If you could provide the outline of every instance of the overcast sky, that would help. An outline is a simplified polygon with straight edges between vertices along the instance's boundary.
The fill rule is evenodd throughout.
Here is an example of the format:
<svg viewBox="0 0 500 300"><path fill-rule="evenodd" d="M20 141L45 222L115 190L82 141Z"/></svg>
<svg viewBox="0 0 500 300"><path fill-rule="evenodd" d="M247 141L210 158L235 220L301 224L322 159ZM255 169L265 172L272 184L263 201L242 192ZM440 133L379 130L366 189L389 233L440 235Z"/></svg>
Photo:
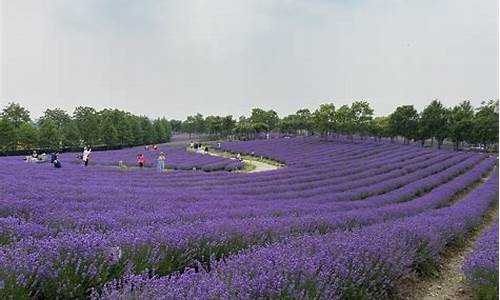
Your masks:
<svg viewBox="0 0 500 300"><path fill-rule="evenodd" d="M476 106L483 100L498 98L498 0L281 0L216 0L212 1L202 0L1 0L1 71L0 106L14 100L27 107L35 118L46 108L60 107L72 112L75 106L86 105L98 108L117 108L152 117L182 118L195 112L237 116L248 113L252 107L274 109L281 115L292 113L303 107L314 109L321 103L330 102L340 105L359 99L370 101L378 116L389 113L400 104L414 104L419 110L435 97L450 106L468 98Z"/></svg>

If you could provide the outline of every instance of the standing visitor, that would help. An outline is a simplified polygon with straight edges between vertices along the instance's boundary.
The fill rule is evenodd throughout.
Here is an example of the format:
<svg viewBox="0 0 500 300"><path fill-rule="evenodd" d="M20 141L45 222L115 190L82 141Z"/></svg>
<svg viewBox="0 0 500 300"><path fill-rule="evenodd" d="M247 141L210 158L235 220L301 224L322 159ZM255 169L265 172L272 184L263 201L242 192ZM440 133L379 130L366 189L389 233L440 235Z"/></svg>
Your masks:
<svg viewBox="0 0 500 300"><path fill-rule="evenodd" d="M143 167L145 163L145 158L143 154L142 153L137 156L137 161L139 165L140 168L144 168Z"/></svg>
<svg viewBox="0 0 500 300"><path fill-rule="evenodd" d="M239 153L238 152L236 158L241 161L241 154Z"/></svg>
<svg viewBox="0 0 500 300"><path fill-rule="evenodd" d="M165 154L162 152L161 152L157 160L157 172L160 173L162 172L165 166L165 162L166 158Z"/></svg>
<svg viewBox="0 0 500 300"><path fill-rule="evenodd" d="M158 149L157 145L153 145L153 149L156 151Z"/></svg>
<svg viewBox="0 0 500 300"><path fill-rule="evenodd" d="M205 146L204 150L204 154L208 154L208 150L209 152L208 147L209 146Z"/></svg>
<svg viewBox="0 0 500 300"><path fill-rule="evenodd" d="M194 149L194 143L192 140L190 143L190 148L193 149Z"/></svg>
<svg viewBox="0 0 500 300"><path fill-rule="evenodd" d="M92 151L90 147L85 146L84 149L82 156L82 158L84 162L84 166L88 166L89 159L91 151Z"/></svg>

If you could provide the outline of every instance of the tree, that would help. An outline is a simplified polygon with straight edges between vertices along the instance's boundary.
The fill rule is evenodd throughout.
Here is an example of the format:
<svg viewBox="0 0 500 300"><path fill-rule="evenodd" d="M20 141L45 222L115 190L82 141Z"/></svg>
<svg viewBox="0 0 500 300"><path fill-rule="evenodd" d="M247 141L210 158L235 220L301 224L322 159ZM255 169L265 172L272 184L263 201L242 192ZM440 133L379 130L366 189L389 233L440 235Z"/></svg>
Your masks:
<svg viewBox="0 0 500 300"><path fill-rule="evenodd" d="M140 118L139 116L140 125L142 130L143 136L143 142L146 144L153 144L155 141L155 134L154 129L150 120L145 116L141 116Z"/></svg>
<svg viewBox="0 0 500 300"><path fill-rule="evenodd" d="M251 114L250 118L249 116L249 121L253 124L261 123L266 124L268 130L272 130L276 128L277 128L279 122L279 118L277 114L274 110L270 110L266 111L260 108L253 108Z"/></svg>
<svg viewBox="0 0 500 300"><path fill-rule="evenodd" d="M0 117L0 148L7 149L12 149L15 147L16 141L16 130L14 126L11 122L6 119L2 117Z"/></svg>
<svg viewBox="0 0 500 300"><path fill-rule="evenodd" d="M34 148L38 143L38 130L31 124L26 122L21 124L19 128L17 130L16 129L19 142L22 147L22 148L27 149Z"/></svg>
<svg viewBox="0 0 500 300"><path fill-rule="evenodd" d="M421 114L421 119L419 123L421 132L421 138L429 138L436 139L438 143L438 148L440 148L444 140L448 135L448 119L449 113L447 109L437 100L433 100L423 111Z"/></svg>
<svg viewBox="0 0 500 300"><path fill-rule="evenodd" d="M63 132L63 145L68 146L72 148L80 147L82 146L79 131L77 126L76 125L75 121L72 120L64 127Z"/></svg>
<svg viewBox="0 0 500 300"><path fill-rule="evenodd" d="M180 132L182 129L182 121L180 120L170 120L169 123L170 123L171 131L176 132Z"/></svg>
<svg viewBox="0 0 500 300"><path fill-rule="evenodd" d="M469 101L464 101L459 104L453 107L450 112L449 119L449 136L454 144L454 149L457 150L463 141L469 141L473 139L472 134L473 134L474 116L474 109Z"/></svg>
<svg viewBox="0 0 500 300"><path fill-rule="evenodd" d="M419 117L418 113L412 105L404 105L396 108L396 109L389 117L389 127L393 135L398 135L404 137L404 142L409 144L409 140L413 138L417 135L417 128Z"/></svg>
<svg viewBox="0 0 500 300"><path fill-rule="evenodd" d="M171 122L164 118L162 118L158 121L162 124L165 131L165 135L163 140L161 141L162 143L167 142L169 142L171 139L172 133Z"/></svg>
<svg viewBox="0 0 500 300"><path fill-rule="evenodd" d="M300 134L312 132L314 126L312 118L312 115L309 109L305 108L307 109L299 109L296 113L297 119L298 125L297 123L297 128Z"/></svg>
<svg viewBox="0 0 500 300"><path fill-rule="evenodd" d="M357 133L362 136L368 134L370 121L372 120L373 110L370 106L368 102L364 101L354 101L351 105L350 111L350 115L352 118L353 133Z"/></svg>
<svg viewBox="0 0 500 300"><path fill-rule="evenodd" d="M40 126L46 121L51 121L58 131L57 135L60 139L59 144L64 144L65 140L65 133L69 133L66 128L72 120L67 112L58 108L53 109L46 109L43 116L38 120L38 125Z"/></svg>
<svg viewBox="0 0 500 300"><path fill-rule="evenodd" d="M222 133L224 137L226 137L231 134L231 133L233 129L236 125L236 121L234 120L232 115L228 115L222 118Z"/></svg>
<svg viewBox="0 0 500 300"><path fill-rule="evenodd" d="M133 144L137 145L141 145L145 143L143 129L141 125L141 121L139 117L135 116L131 116L129 120L130 127L133 138Z"/></svg>
<svg viewBox="0 0 500 300"><path fill-rule="evenodd" d="M342 134L349 134L353 133L354 125L353 121L354 121L353 113L350 107L346 105L342 105L335 113L335 117L338 131Z"/></svg>
<svg viewBox="0 0 500 300"><path fill-rule="evenodd" d="M0 117L5 121L11 124L13 129L13 133L11 133L11 140L7 143L16 150L20 143L20 134L19 130L22 124L31 122L29 111L17 103L12 102L7 105L2 111Z"/></svg>
<svg viewBox="0 0 500 300"><path fill-rule="evenodd" d="M120 144L120 140L117 129L116 130L115 124L113 121L112 117L108 116L103 120L101 122L101 137L102 141L107 147L111 147L112 148L117 146Z"/></svg>
<svg viewBox="0 0 500 300"><path fill-rule="evenodd" d="M80 106L80 107L75 108L73 115L74 120L78 129L80 136L84 143L90 145L94 145L98 142L99 138L99 122L96 110L91 107L84 107Z"/></svg>
<svg viewBox="0 0 500 300"><path fill-rule="evenodd" d="M207 116L204 121L206 128L207 133L212 137L216 137L220 135L222 131L222 118L218 116Z"/></svg>
<svg viewBox="0 0 500 300"><path fill-rule="evenodd" d="M332 103L328 104L321 104L319 108L313 114L313 121L316 128L321 134L323 136L330 134L335 127L336 123L335 105Z"/></svg>
<svg viewBox="0 0 500 300"><path fill-rule="evenodd" d="M13 103L10 103L2 110L1 117L5 120L9 122L17 129L24 123L27 123L31 121L29 111L17 103L11 102Z"/></svg>
<svg viewBox="0 0 500 300"><path fill-rule="evenodd" d="M39 147L41 148L53 150L59 150L61 146L60 142L61 140L60 132L58 130L55 123L50 120L45 120L41 125L39 129Z"/></svg>
<svg viewBox="0 0 500 300"><path fill-rule="evenodd" d="M379 140L381 140L383 136L384 137L392 137L389 124L389 117L376 117L370 121L369 130L370 134Z"/></svg>
<svg viewBox="0 0 500 300"><path fill-rule="evenodd" d="M192 116L188 116L184 122L182 124L183 131L189 134L189 138L191 138L192 135L195 131L195 118Z"/></svg>
<svg viewBox="0 0 500 300"><path fill-rule="evenodd" d="M166 130L164 123L160 120L162 119L155 119L153 122L153 127L155 136L154 139L154 143L158 143L156 144L162 143L167 141L168 137L167 128Z"/></svg>
<svg viewBox="0 0 500 300"><path fill-rule="evenodd" d="M489 145L497 143L499 137L498 133L499 129L498 125L499 113L499 104L498 100L491 100L487 102L483 102L479 108L474 118L473 125L473 140L483 145L486 152Z"/></svg>

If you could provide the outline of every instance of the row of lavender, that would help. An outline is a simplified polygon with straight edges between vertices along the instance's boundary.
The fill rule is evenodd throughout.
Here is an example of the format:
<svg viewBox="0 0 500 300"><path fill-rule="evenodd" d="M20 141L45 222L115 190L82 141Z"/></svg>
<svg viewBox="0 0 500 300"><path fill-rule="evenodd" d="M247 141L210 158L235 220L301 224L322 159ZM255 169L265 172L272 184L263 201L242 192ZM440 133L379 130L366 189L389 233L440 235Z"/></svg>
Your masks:
<svg viewBox="0 0 500 300"><path fill-rule="evenodd" d="M465 274L467 279L478 299L498 299L499 285L499 224L497 219L495 223L487 229L476 243L472 252L467 258L462 268Z"/></svg>
<svg viewBox="0 0 500 300"><path fill-rule="evenodd" d="M305 139L271 141L277 156L285 157L288 168L260 174L244 174L177 172L161 174L150 172L121 172L111 169L70 166L62 173L57 170L0 160L0 216L5 216L0 222L4 245L0 250L0 278L3 282L3 295L18 293L31 296L35 293L51 298L63 295L70 297L87 294L92 287L97 288L111 279L140 273L147 269L150 274L165 275L201 263L208 268L211 264L211 257L219 258L253 246L264 245L292 237L319 233L323 234L349 228L353 229L410 216L450 204L457 193L476 182L494 166L495 161L484 156L435 151L402 146L369 144L353 145L333 145ZM255 195L248 194L248 184L254 185ZM299 154L296 148L309 151L307 155ZM378 192L367 192L366 187L372 187ZM286 190L303 193L298 197ZM54 189L54 182L65 189Z"/></svg>
<svg viewBox="0 0 500 300"><path fill-rule="evenodd" d="M486 184L474 191L458 204L396 221L374 225L352 232L338 232L321 236L314 235L294 238L266 247L252 249L233 256L222 262L214 262L209 272L193 269L171 277L151 278L144 276L131 276L125 279L108 284L102 294L94 294L95 298L106 299L264 299L272 298L315 299L384 299L397 293L396 287L405 279L432 265L446 246L478 225L488 210L498 199L498 171Z"/></svg>

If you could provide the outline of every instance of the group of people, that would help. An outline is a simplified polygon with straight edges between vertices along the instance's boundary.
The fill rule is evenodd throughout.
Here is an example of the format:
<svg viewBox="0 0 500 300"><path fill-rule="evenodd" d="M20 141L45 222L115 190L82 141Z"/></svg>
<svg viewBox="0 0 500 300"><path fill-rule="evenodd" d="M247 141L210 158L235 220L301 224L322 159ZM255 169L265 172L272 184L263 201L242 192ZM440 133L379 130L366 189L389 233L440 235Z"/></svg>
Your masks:
<svg viewBox="0 0 500 300"><path fill-rule="evenodd" d="M159 173L163 172L164 167L165 169L165 164L166 156L164 152L160 152L158 157L157 160L157 172ZM142 168L145 166L146 159L143 153L139 153L137 156L137 162L139 167Z"/></svg>
<svg viewBox="0 0 500 300"><path fill-rule="evenodd" d="M203 144L198 142L195 142L191 141L190 144L190 148L199 153L207 154L209 151L208 146L203 146Z"/></svg>
<svg viewBox="0 0 500 300"><path fill-rule="evenodd" d="M29 162L42 163L49 162L53 164L55 168L61 168L62 165L59 159L59 153L57 152L53 152L48 155L46 153L38 154L36 150L33 150L32 154L24 157L25 162Z"/></svg>
<svg viewBox="0 0 500 300"><path fill-rule="evenodd" d="M84 166L88 166L89 161L92 150L90 147L91 146L85 146L82 154L77 155L77 158L83 161L84 162Z"/></svg>
<svg viewBox="0 0 500 300"><path fill-rule="evenodd" d="M145 145L144 148L146 150L152 150L150 149L157 150L158 148L158 147L155 143L154 145Z"/></svg>

